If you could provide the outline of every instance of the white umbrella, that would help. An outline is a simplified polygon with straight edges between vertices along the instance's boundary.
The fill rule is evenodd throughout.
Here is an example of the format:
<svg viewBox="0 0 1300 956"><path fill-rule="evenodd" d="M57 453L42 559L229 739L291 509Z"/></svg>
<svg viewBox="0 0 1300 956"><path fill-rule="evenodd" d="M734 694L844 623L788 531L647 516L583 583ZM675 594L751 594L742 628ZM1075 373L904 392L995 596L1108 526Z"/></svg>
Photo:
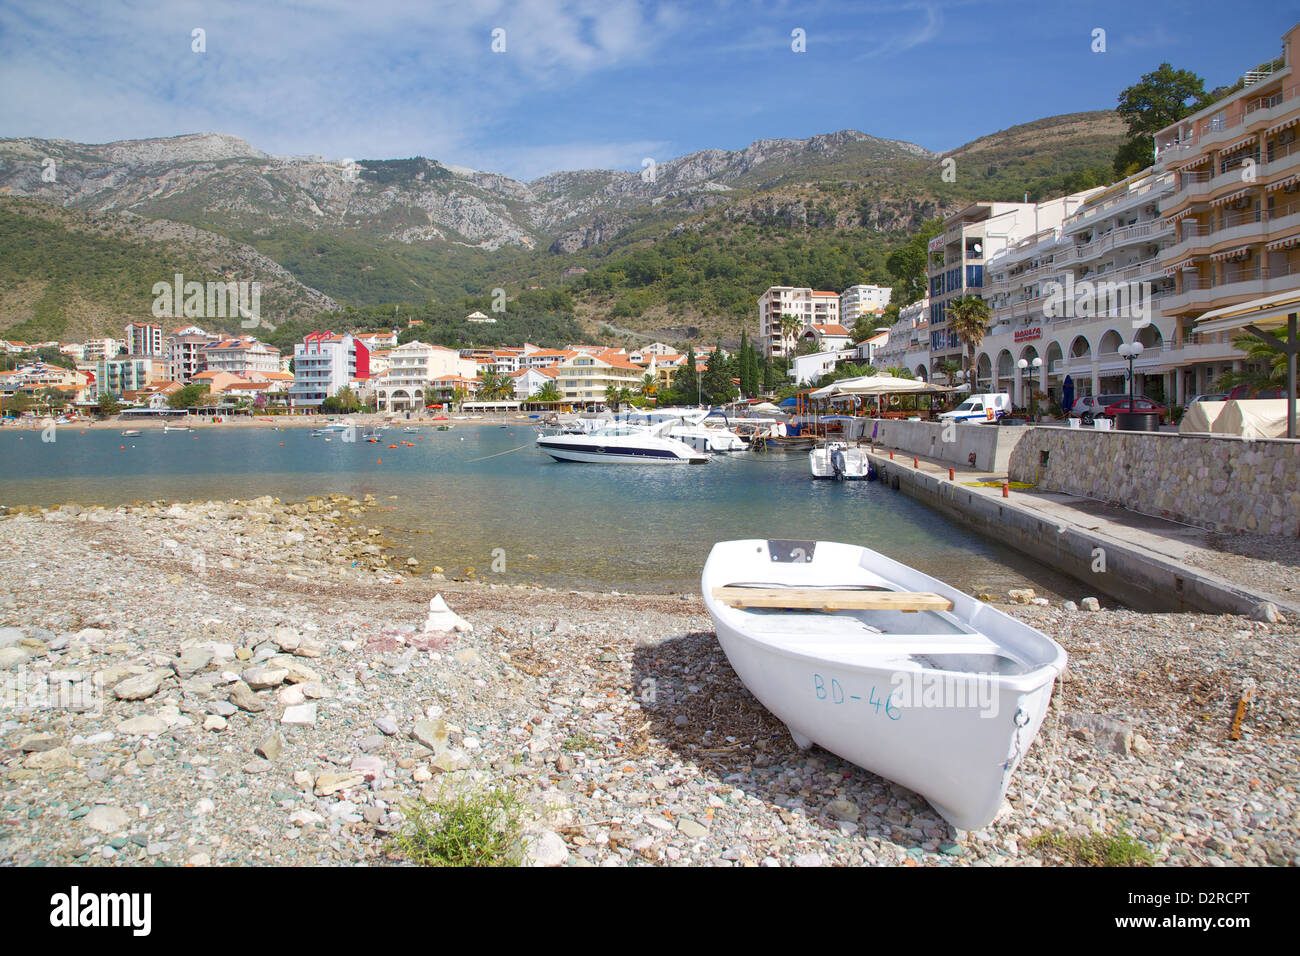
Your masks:
<svg viewBox="0 0 1300 956"><path fill-rule="evenodd" d="M814 398L823 398L841 395L870 396L890 394L947 392L952 390L947 387L934 385L920 380L876 375L840 380L810 394Z"/></svg>

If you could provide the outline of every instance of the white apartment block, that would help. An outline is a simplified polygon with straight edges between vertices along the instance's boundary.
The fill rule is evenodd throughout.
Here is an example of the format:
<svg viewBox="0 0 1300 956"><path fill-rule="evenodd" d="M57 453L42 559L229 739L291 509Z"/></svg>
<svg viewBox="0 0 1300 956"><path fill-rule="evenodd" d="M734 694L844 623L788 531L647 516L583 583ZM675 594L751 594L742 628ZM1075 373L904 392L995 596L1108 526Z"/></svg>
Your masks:
<svg viewBox="0 0 1300 956"><path fill-rule="evenodd" d="M294 383L290 390L291 403L294 408L317 409L325 398L333 396L353 379L369 379L369 350L350 334L336 335L329 331L311 333L294 348Z"/></svg>
<svg viewBox="0 0 1300 956"><path fill-rule="evenodd" d="M879 316L889 304L892 294L892 288L872 285L853 285L840 294L840 323L851 329L862 315L872 315Z"/></svg>
<svg viewBox="0 0 1300 956"><path fill-rule="evenodd" d="M791 341L782 330L782 318L786 315L793 315L801 324L800 336L803 329L813 325L831 325L840 323L840 297L836 292L818 291L808 288L781 287L770 287L758 298L759 322L760 326L759 335L765 354L772 356L785 356L791 347Z"/></svg>
<svg viewBox="0 0 1300 956"><path fill-rule="evenodd" d="M926 296L914 303L900 308L898 321L890 327L886 343L878 349L871 360L880 372L893 368L906 368L916 377L922 379L928 378L930 366L930 340L928 331L930 308L930 299Z"/></svg>
<svg viewBox="0 0 1300 956"><path fill-rule="evenodd" d="M554 383L556 379L556 370L552 368L545 369L533 368L526 368L513 374L515 399L524 401L540 392L548 383Z"/></svg>
<svg viewBox="0 0 1300 956"><path fill-rule="evenodd" d="M835 349L794 356L790 362L790 368L787 374L797 387L803 387L814 383L823 376L834 370L838 361L851 359L856 355L853 349L844 350Z"/></svg>
<svg viewBox="0 0 1300 956"><path fill-rule="evenodd" d="M83 345L83 360L88 363L92 363L117 356L124 344L122 341L110 338L88 340Z"/></svg>
<svg viewBox="0 0 1300 956"><path fill-rule="evenodd" d="M434 383L456 377L471 378L477 374L478 363L472 359L462 358L457 350L412 340L389 352L387 370L376 382L375 392L378 411L401 411L423 407L422 398L431 398L424 393L436 390Z"/></svg>
<svg viewBox="0 0 1300 956"><path fill-rule="evenodd" d="M125 331L125 339L129 355L136 357L161 357L163 353L163 336L161 326L151 323L133 323L126 324Z"/></svg>
<svg viewBox="0 0 1300 956"><path fill-rule="evenodd" d="M243 377L255 372L278 372L280 367L280 350L249 336L242 336L237 338L221 339L202 348L202 361L206 370L224 372Z"/></svg>
<svg viewBox="0 0 1300 956"><path fill-rule="evenodd" d="M1037 203L973 203L944 220L943 231L929 242L929 275L931 375L941 362L952 361L960 363L967 349L947 322L947 309L953 300L970 295L985 298L985 267L988 260L1025 239L1059 227L1066 218L1074 213L1096 189Z"/></svg>
<svg viewBox="0 0 1300 956"><path fill-rule="evenodd" d="M986 263L984 296L991 310L990 330L976 352L975 391L1011 393L1014 404L1027 407L1032 389L1060 402L1066 392L1078 395L1126 392L1127 361L1117 353L1120 346L1134 340L1142 342L1145 352L1135 364L1136 391L1141 395L1143 375L1167 372L1165 348L1173 331L1171 319L1163 318L1158 303L1174 286L1162 269L1162 253L1172 243L1173 227L1162 219L1160 204L1173 190L1173 176L1147 169L1107 188L1089 191L1081 204L1058 225L1033 234L991 256Z"/></svg>

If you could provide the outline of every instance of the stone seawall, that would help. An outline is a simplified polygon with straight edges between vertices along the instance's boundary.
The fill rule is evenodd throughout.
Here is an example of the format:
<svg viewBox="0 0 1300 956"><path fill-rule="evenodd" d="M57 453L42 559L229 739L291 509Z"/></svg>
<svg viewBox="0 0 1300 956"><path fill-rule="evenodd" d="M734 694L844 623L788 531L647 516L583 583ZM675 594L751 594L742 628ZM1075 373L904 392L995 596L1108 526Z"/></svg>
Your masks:
<svg viewBox="0 0 1300 956"><path fill-rule="evenodd" d="M1029 428L1010 455L1009 479L1035 484L1039 491L1055 491L1094 498L1138 511L1224 532L1249 532L1296 537L1300 532L1300 440L1250 440L1222 437L1194 437L1168 433L1095 431L1058 428Z"/></svg>
<svg viewBox="0 0 1300 956"><path fill-rule="evenodd" d="M1000 472L1006 468L1012 451L1027 429L1023 427L1009 427L972 423L956 423L949 425L933 422L883 419L870 419L866 423L862 441L961 466ZM976 457L972 466L970 457L973 453ZM951 440L945 441L945 431Z"/></svg>

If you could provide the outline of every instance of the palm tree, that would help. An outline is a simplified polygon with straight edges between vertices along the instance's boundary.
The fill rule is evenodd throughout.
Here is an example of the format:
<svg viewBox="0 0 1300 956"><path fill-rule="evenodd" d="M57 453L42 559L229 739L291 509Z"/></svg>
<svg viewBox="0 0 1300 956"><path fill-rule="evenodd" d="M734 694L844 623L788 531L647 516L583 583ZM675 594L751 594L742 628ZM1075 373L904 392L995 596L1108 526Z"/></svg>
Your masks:
<svg viewBox="0 0 1300 956"><path fill-rule="evenodd" d="M794 348L793 344L798 335L803 330L803 323L800 318L792 314L787 314L781 315L780 326L783 340L789 340L786 350L788 352Z"/></svg>
<svg viewBox="0 0 1300 956"><path fill-rule="evenodd" d="M642 397L649 398L653 397L658 389L657 381L655 376L651 374L646 374L642 379L638 386L638 392Z"/></svg>
<svg viewBox="0 0 1300 956"><path fill-rule="evenodd" d="M611 411L617 413L622 399L619 387L615 385L611 384L606 386L605 393L605 404Z"/></svg>
<svg viewBox="0 0 1300 956"><path fill-rule="evenodd" d="M967 370L974 365L975 350L980 345L988 330L990 311L987 303L978 296L969 295L953 300L948 306L947 313L950 327L967 349Z"/></svg>
<svg viewBox="0 0 1300 956"><path fill-rule="evenodd" d="M479 382L478 397L483 400L490 401L510 396L513 392L513 382L505 375L499 375L489 369L484 368L479 374Z"/></svg>
<svg viewBox="0 0 1300 956"><path fill-rule="evenodd" d="M938 370L944 374L948 383L951 384L955 375L963 369L960 363L950 360L946 360L938 364Z"/></svg>
<svg viewBox="0 0 1300 956"><path fill-rule="evenodd" d="M1266 389L1287 389L1287 356L1271 343L1252 335L1244 334L1233 339L1234 347L1245 353L1248 364L1238 371L1227 371L1214 381L1214 389L1227 391L1238 386L1245 386L1251 395Z"/></svg>
<svg viewBox="0 0 1300 956"><path fill-rule="evenodd" d="M559 402L562 398L557 388L556 383L548 380L536 394L532 396L532 400L538 402Z"/></svg>

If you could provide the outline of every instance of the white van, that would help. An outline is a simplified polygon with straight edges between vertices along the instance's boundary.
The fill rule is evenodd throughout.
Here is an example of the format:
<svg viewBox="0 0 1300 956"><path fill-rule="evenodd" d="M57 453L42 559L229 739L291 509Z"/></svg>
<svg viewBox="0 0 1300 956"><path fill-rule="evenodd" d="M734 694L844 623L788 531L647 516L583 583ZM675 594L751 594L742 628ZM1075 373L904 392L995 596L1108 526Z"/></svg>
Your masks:
<svg viewBox="0 0 1300 956"><path fill-rule="evenodd" d="M942 413L937 417L941 421L994 422L1011 414L1012 406L1009 393L985 393L970 396L953 410Z"/></svg>

